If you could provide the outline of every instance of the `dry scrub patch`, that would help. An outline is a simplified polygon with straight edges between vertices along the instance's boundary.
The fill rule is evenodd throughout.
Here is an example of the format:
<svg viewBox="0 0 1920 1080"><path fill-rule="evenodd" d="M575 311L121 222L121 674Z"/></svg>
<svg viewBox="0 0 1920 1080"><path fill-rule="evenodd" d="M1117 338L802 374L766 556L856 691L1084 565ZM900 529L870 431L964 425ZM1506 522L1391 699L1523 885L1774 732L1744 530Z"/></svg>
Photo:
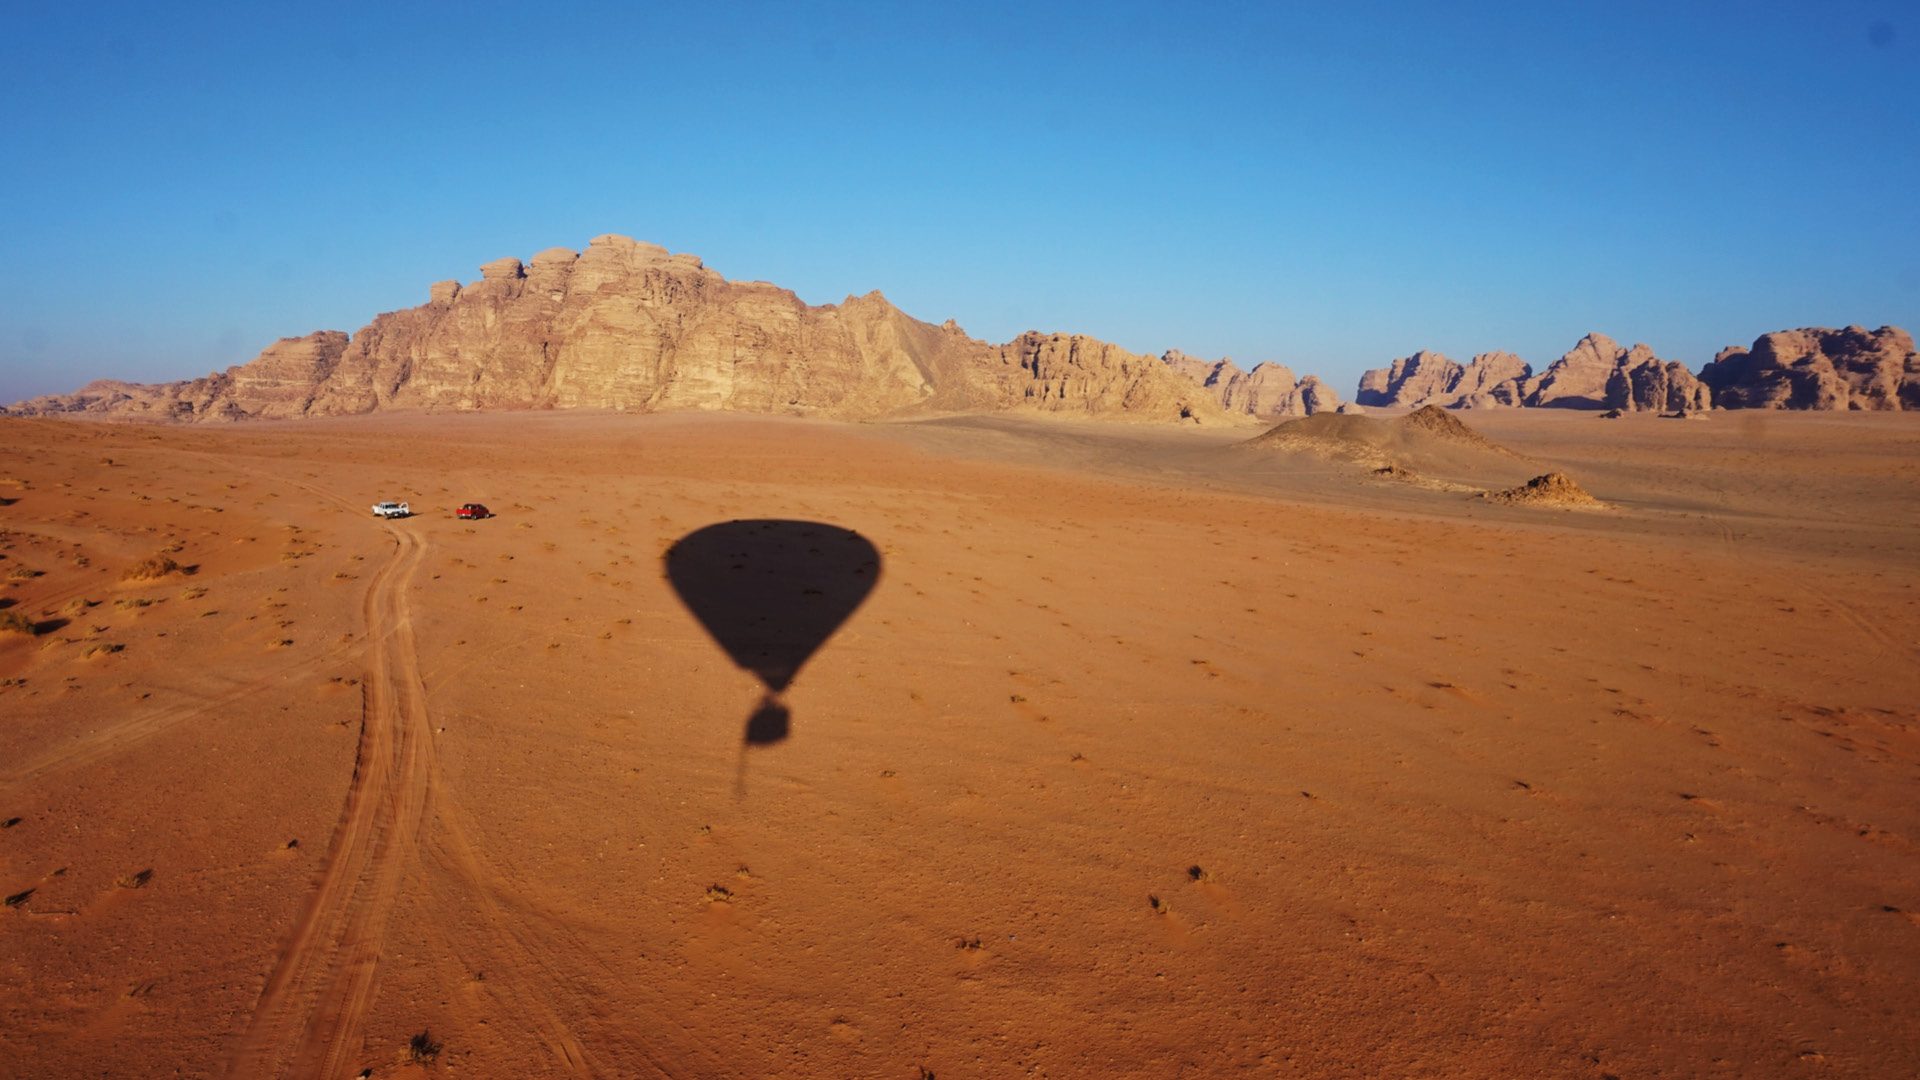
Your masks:
<svg viewBox="0 0 1920 1080"><path fill-rule="evenodd" d="M165 553L156 553L127 568L122 575L122 580L127 582L157 580L172 574L181 573L183 569L175 560Z"/></svg>

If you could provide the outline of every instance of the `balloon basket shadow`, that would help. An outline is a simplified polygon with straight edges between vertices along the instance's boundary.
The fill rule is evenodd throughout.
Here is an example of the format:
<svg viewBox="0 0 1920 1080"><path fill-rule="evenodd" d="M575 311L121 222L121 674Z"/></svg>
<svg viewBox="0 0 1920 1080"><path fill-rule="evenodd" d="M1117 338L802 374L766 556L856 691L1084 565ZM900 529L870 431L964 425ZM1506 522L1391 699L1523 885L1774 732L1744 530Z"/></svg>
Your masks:
<svg viewBox="0 0 1920 1080"><path fill-rule="evenodd" d="M789 736L791 714L789 709L776 695L768 695L763 697L756 710L747 720L743 742L749 745L768 745L782 741Z"/></svg>
<svg viewBox="0 0 1920 1080"><path fill-rule="evenodd" d="M750 747L774 745L786 739L790 732L791 711L777 695L769 694L763 697L755 711L748 718L737 761L735 789L735 797L744 797L746 788L746 759Z"/></svg>

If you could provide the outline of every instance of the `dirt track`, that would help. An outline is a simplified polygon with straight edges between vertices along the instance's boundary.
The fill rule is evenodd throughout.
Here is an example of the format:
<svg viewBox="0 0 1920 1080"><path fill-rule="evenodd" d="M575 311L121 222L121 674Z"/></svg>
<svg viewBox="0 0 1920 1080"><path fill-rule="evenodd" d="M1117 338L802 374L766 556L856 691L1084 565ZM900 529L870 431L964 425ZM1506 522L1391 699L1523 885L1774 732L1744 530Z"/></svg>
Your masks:
<svg viewBox="0 0 1920 1080"><path fill-rule="evenodd" d="M363 1019L372 1001L386 930L402 885L417 868L419 846L433 792L432 740L423 686L420 680L406 591L428 547L402 524L385 526L395 541L395 555L374 575L364 603L365 635L370 650L364 709L353 781L315 892L265 988L229 1072L235 1076L343 1076L360 1051Z"/></svg>

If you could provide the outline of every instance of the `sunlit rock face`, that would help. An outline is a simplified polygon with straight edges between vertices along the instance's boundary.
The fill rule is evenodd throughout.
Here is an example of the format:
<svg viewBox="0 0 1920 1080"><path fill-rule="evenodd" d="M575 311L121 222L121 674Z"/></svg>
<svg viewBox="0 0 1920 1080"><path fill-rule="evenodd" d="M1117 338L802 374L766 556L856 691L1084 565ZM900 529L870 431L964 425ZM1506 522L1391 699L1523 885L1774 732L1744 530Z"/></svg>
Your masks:
<svg viewBox="0 0 1920 1080"><path fill-rule="evenodd" d="M1805 328L1764 334L1749 348L1727 347L1701 373L1701 380L1711 387L1715 405L1732 408L1893 410L1920 409L1920 358L1910 333L1890 325L1871 332L1857 325L1841 329Z"/></svg>
<svg viewBox="0 0 1920 1080"><path fill-rule="evenodd" d="M79 413L188 421L355 414L387 409L458 410L572 408L643 410L731 410L860 418L942 411L1009 410L1127 419L1222 423L1231 417L1211 396L1160 362L1084 336L1029 333L1001 346L974 340L951 321L937 327L906 316L877 292L816 308L771 283L728 281L691 256L617 235L602 235L580 252L550 247L527 262L509 257L485 263L478 281L434 283L424 305L380 315L351 337L336 330L280 341L249 362L203 378L164 384L95 383L73 394L37 398L4 410L15 415Z"/></svg>

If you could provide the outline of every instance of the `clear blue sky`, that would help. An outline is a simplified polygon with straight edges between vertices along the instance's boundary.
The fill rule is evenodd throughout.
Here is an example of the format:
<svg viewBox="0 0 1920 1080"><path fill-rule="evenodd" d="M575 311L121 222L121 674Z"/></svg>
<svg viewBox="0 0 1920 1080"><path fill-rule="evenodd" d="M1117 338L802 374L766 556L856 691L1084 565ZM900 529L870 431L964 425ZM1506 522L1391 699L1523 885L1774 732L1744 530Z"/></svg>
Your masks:
<svg viewBox="0 0 1920 1080"><path fill-rule="evenodd" d="M1027 328L1087 332L1137 350L1280 361L1328 376L1347 395L1361 370L1425 346L1457 356L1503 347L1542 365L1595 329L1698 366L1719 346L1787 326L1895 323L1920 332L1920 8L1906 0L1781 4L1014 4L938 14L904 4L449 4L14 4L0 38L8 84L0 113L0 401L98 378L185 378L246 360L277 337L326 328L357 330L378 312L421 303L434 279L475 279L480 262L619 232L698 254L727 277L774 280L816 304L879 288L909 313L1000 342Z"/></svg>

